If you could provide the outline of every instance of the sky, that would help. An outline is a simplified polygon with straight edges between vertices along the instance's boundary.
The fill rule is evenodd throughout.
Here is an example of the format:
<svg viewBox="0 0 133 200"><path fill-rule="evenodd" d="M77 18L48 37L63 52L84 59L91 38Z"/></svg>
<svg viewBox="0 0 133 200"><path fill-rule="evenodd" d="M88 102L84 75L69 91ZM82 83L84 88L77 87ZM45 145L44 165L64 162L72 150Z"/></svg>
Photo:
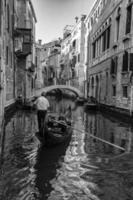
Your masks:
<svg viewBox="0 0 133 200"><path fill-rule="evenodd" d="M75 24L75 18L76 16L80 17L82 13L83 14L87 14L88 15L90 10L91 10L93 3L94 5L94 0L32 0L33 6L34 7L37 19L36 30L36 40L41 39L42 39L42 42L45 43L50 42L50 41L60 37L62 38L63 32L64 27L67 25L71 25Z"/></svg>

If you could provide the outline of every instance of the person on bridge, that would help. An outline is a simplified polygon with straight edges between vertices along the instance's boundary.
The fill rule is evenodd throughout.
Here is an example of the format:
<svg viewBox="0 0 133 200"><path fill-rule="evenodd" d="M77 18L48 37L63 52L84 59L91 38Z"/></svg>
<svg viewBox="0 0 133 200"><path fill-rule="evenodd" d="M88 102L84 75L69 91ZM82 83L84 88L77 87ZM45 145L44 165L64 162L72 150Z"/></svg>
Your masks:
<svg viewBox="0 0 133 200"><path fill-rule="evenodd" d="M35 102L35 103L37 110L37 114L38 124L39 132L42 133L43 133L44 130L43 129L45 126L45 122L48 109L50 106L48 99L46 97L46 93L44 92L42 92L40 98L39 96Z"/></svg>

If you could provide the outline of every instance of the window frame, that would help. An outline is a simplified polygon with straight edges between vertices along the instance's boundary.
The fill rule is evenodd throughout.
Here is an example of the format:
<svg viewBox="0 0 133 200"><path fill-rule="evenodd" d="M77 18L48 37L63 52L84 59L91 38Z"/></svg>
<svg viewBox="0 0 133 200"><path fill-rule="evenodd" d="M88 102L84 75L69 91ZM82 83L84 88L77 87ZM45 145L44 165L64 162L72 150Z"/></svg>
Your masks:
<svg viewBox="0 0 133 200"><path fill-rule="evenodd" d="M112 85L112 96L115 97L116 97L116 85Z"/></svg>
<svg viewBox="0 0 133 200"><path fill-rule="evenodd" d="M124 98L128 98L128 85L122 85L122 97ZM126 89L124 92L125 87ZM124 93L125 93L125 94L124 95Z"/></svg>

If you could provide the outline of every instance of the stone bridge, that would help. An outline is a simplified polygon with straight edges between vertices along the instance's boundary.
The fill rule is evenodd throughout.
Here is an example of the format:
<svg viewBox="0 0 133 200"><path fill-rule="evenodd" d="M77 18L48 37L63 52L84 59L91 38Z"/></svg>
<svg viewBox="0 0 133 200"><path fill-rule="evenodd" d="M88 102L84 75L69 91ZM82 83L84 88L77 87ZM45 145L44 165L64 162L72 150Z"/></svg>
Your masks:
<svg viewBox="0 0 133 200"><path fill-rule="evenodd" d="M53 86L48 86L43 89L43 91L47 93L47 92L58 89L63 89L71 91L77 95L77 96L82 97L85 95L81 92L80 91L80 90L74 87L67 85L51 85Z"/></svg>

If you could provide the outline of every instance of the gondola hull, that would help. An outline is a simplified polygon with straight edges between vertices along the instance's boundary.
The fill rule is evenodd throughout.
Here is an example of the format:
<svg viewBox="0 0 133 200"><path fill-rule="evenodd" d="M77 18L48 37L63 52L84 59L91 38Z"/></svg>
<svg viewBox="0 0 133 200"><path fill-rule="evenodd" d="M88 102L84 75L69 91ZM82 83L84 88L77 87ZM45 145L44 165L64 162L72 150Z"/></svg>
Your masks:
<svg viewBox="0 0 133 200"><path fill-rule="evenodd" d="M98 109L98 105L94 103L85 103L84 105L85 109L90 110L97 110Z"/></svg>
<svg viewBox="0 0 133 200"><path fill-rule="evenodd" d="M71 125L70 125L66 123L65 124L64 126L63 124L57 121L55 126L48 125L50 124L48 123L46 124L45 129L41 132L37 132L36 135L39 140L43 145L48 146L53 146L61 144L70 140L71 138L72 133L72 129ZM63 129L59 126L63 125Z"/></svg>
<svg viewBox="0 0 133 200"><path fill-rule="evenodd" d="M58 145L67 141L71 139L72 131L73 130L69 127L64 133L58 133L47 130L46 129L45 138L45 145L48 146L53 146Z"/></svg>

